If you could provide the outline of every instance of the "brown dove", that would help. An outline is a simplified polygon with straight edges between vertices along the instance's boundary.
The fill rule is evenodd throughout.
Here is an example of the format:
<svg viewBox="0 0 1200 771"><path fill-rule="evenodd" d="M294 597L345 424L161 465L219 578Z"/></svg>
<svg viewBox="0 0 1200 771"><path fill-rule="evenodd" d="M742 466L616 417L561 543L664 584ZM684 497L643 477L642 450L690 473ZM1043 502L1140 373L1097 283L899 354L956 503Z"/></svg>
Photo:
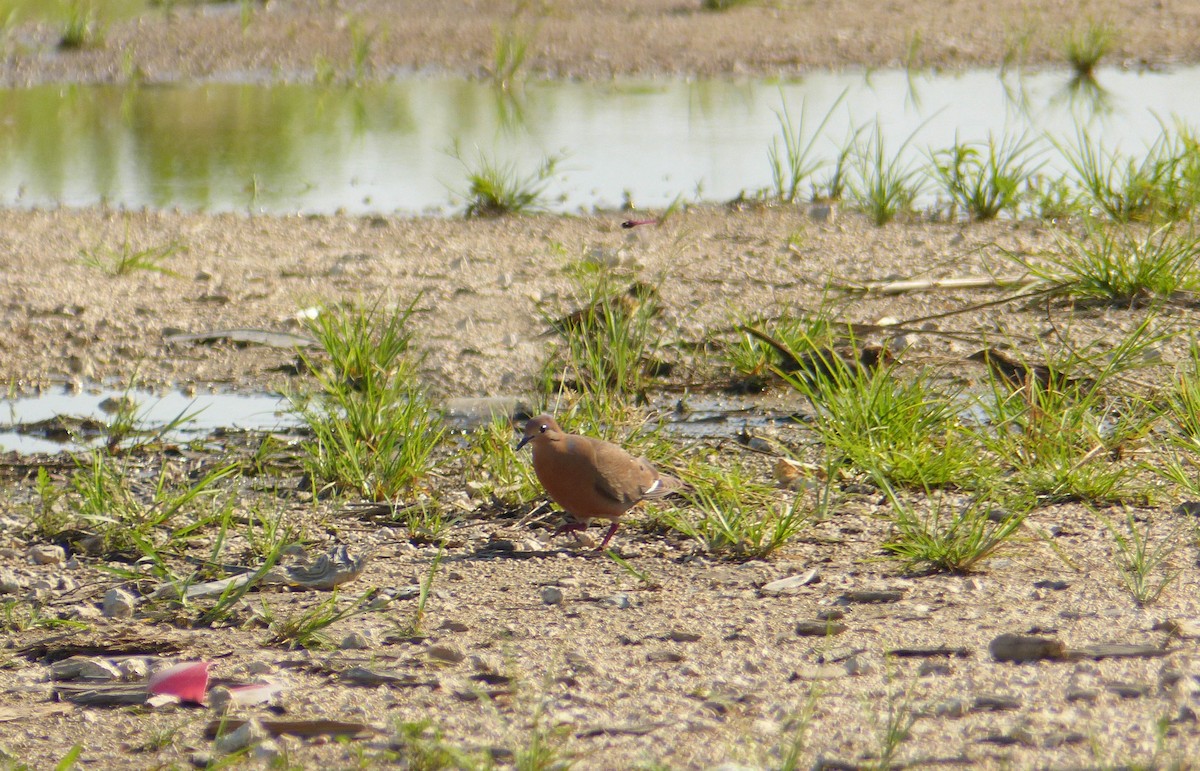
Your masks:
<svg viewBox="0 0 1200 771"><path fill-rule="evenodd" d="M603 551L619 526L619 517L642 500L660 498L685 486L681 481L668 475L661 475L646 459L633 457L617 445L595 438L565 433L551 416L543 414L529 419L517 449L531 443L534 470L549 496L576 520L559 528L556 532L585 529L590 518L607 519L613 521L599 548Z"/></svg>

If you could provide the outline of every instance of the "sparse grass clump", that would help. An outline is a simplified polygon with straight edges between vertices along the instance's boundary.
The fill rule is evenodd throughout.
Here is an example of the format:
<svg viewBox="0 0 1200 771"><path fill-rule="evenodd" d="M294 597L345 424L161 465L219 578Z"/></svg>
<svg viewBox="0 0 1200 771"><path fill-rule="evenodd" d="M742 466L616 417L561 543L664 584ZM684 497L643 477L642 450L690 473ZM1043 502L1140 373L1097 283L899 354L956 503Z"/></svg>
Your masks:
<svg viewBox="0 0 1200 771"><path fill-rule="evenodd" d="M34 629L86 629L90 626L82 621L61 618L50 612L53 608L47 608L40 602L28 599L0 601L0 633L13 634ZM5 759L0 754L0 760Z"/></svg>
<svg viewBox="0 0 1200 771"><path fill-rule="evenodd" d="M315 393L292 397L293 407L313 433L313 441L307 443L305 465L315 484L325 482L375 501L389 500L420 482L431 469L432 455L446 430L416 372L417 360L408 352L412 334L406 328L415 306L389 312L378 303L370 307L342 310L326 308L309 326L332 363L327 368L305 355L305 362L316 377L321 390Z"/></svg>
<svg viewBox="0 0 1200 771"><path fill-rule="evenodd" d="M999 367L991 370L991 390L979 403L980 413L987 416L974 431L981 445L1007 469L1003 487L1018 499L1029 496L1039 504L1078 501L1099 505L1143 498L1145 491L1132 487L1135 466L1121 458L1127 446L1148 431L1152 417L1145 405L1135 401L1107 402L1100 387L1115 369L1100 373L1096 380L1067 376L1070 365L1021 365L1028 374L1019 385Z"/></svg>
<svg viewBox="0 0 1200 771"><path fill-rule="evenodd" d="M893 510L893 534L882 547L901 561L908 570L929 570L963 573L969 572L993 554L1016 533L1024 519L1024 510L1006 511L998 507L986 496L963 501L949 495L927 495L925 500L915 503L906 502L885 485Z"/></svg>
<svg viewBox="0 0 1200 771"><path fill-rule="evenodd" d="M517 16L505 26L496 25L492 28L493 36L492 61L489 74L493 84L503 90L508 90L519 82L530 48L535 38L536 28L518 26L521 20L521 16Z"/></svg>
<svg viewBox="0 0 1200 771"><path fill-rule="evenodd" d="M92 0L66 0L65 7L66 13L58 45L60 49L69 50L98 47L103 45L104 39L103 29L98 19L96 8Z"/></svg>
<svg viewBox="0 0 1200 771"><path fill-rule="evenodd" d="M1126 513L1124 527L1119 527L1106 518L1101 518L1113 539L1115 546L1113 557L1123 585L1138 604L1144 606L1154 603L1178 576L1180 572L1172 568L1170 562L1182 541L1176 531L1154 541L1151 532L1151 524L1148 520L1143 527L1139 526L1132 511Z"/></svg>
<svg viewBox="0 0 1200 771"><path fill-rule="evenodd" d="M423 627L428 603L433 591L433 585L440 569L444 554L444 550L440 545L437 554L432 558L424 576L421 581L416 606L406 619L393 619L397 633L407 639L418 637L424 634Z"/></svg>
<svg viewBox="0 0 1200 771"><path fill-rule="evenodd" d="M514 163L501 162L479 150L475 165L468 164L456 146L451 153L461 162L467 173L466 217L496 217L534 212L545 208L544 193L562 160L562 156L554 155L546 156L535 170L525 175L520 175Z"/></svg>
<svg viewBox="0 0 1200 771"><path fill-rule="evenodd" d="M339 603L338 591L334 589L327 598L304 610L293 613L283 618L277 618L266 604L262 605L263 615L271 632L265 644L296 649L301 648L309 650L328 650L336 647L336 641L325 631L332 625L340 621L377 610L373 603L379 589L371 589L348 603Z"/></svg>
<svg viewBox="0 0 1200 771"><path fill-rule="evenodd" d="M814 147L833 114L845 97L844 92L833 104L810 135L806 130L806 112L802 103L799 124L794 124L785 103L777 113L777 117L783 142L783 152L779 147L779 136L774 139L768 151L775 197L783 203L794 203L801 194L803 185L820 166L821 162L813 156Z"/></svg>
<svg viewBox="0 0 1200 771"><path fill-rule="evenodd" d="M1193 292L1200 288L1200 276L1195 269L1200 257L1200 239L1193 233L1166 226L1151 230L1142 235L1130 228L1093 225L1083 237L1059 237L1060 251L1037 261L1020 258L1015 260L1033 274L1059 287L1062 293L1078 299L1104 302L1127 306L1170 299L1180 292Z"/></svg>
<svg viewBox="0 0 1200 771"><path fill-rule="evenodd" d="M351 38L351 77L353 83L360 83L366 78L370 71L370 57L375 38L375 34L366 30L356 18L348 25Z"/></svg>
<svg viewBox="0 0 1200 771"><path fill-rule="evenodd" d="M884 225L911 209L913 203L920 192L922 181L920 170L914 163L904 158L905 151L913 139L912 135L902 143L897 153L889 154L886 148L881 126L877 122L864 141L856 145L849 187L855 204L864 210L876 225Z"/></svg>
<svg viewBox="0 0 1200 771"><path fill-rule="evenodd" d="M396 380L407 377L417 362L409 356L412 337L409 324L417 306L415 300L405 308L388 311L379 300L371 306L339 308L324 306L307 324L328 359L327 367L309 358L305 363L314 374L324 373L337 382L353 389L361 389L372 379Z"/></svg>
<svg viewBox="0 0 1200 771"><path fill-rule="evenodd" d="M139 453L159 445L163 439L194 420L198 412L189 412L186 408L170 420L156 428L148 428L148 411L140 411L141 404L130 395L136 387L132 385L118 401L104 427L104 446L108 453L115 455Z"/></svg>
<svg viewBox="0 0 1200 771"><path fill-rule="evenodd" d="M1162 133L1140 158L1106 148L1085 129L1079 128L1074 147L1055 143L1078 178L1083 202L1094 211L1121 223L1133 221L1176 221L1188 218L1200 204L1200 146L1194 131L1181 123L1172 130L1164 126Z"/></svg>
<svg viewBox="0 0 1200 771"><path fill-rule="evenodd" d="M861 365L861 357L830 354L820 359L822 370L785 374L786 380L809 399L814 406L813 426L833 462L896 484L925 488L965 482L968 469L978 465L977 451L959 422L960 405L953 396L933 388L925 372L901 379L894 365L884 364L870 368Z"/></svg>
<svg viewBox="0 0 1200 771"><path fill-rule="evenodd" d="M811 522L799 495L787 500L770 484L756 480L752 471L739 461L717 465L701 461L693 465L685 476L693 488L689 495L691 505L687 509L668 512L666 520L668 526L701 544L706 551L714 555L740 559L762 558L783 547Z"/></svg>
<svg viewBox="0 0 1200 771"><path fill-rule="evenodd" d="M1002 212L1016 214L1024 193L1038 167L1033 166L1032 142L1023 138L1008 137L999 141L990 136L987 142L976 145L957 143L951 148L933 153L931 157L934 176L948 195L954 207L961 210L976 221L993 219Z"/></svg>
<svg viewBox="0 0 1200 771"><path fill-rule="evenodd" d="M542 381L550 393L566 386L590 399L618 404L643 396L663 366L655 356L661 344L659 330L655 320L661 309L657 287L602 269L585 268L575 271L579 308L573 312L560 318L547 318L547 322L563 339L542 367Z"/></svg>
<svg viewBox="0 0 1200 771"><path fill-rule="evenodd" d="M1170 428L1165 437L1171 448L1170 452L1161 456L1158 463L1150 463L1149 467L1156 474L1183 489L1188 495L1195 496L1200 495L1200 343L1192 341L1189 359L1178 371L1172 384L1162 396L1162 414Z"/></svg>
<svg viewBox="0 0 1200 771"><path fill-rule="evenodd" d="M185 246L178 241L138 249L130 243L127 226L125 238L117 250L102 244L89 249L81 249L79 262L88 267L96 269L109 276L125 276L137 271L157 272L169 275L176 275L163 264L172 257L186 250Z"/></svg>
<svg viewBox="0 0 1200 771"><path fill-rule="evenodd" d="M868 705L870 720L875 731L878 748L875 754L875 761L867 767L881 771L901 765L895 762L903 745L912 737L912 730L919 716L912 703L911 691L904 689L894 689L888 688L882 713L878 702L872 700Z"/></svg>
<svg viewBox="0 0 1200 771"><path fill-rule="evenodd" d="M849 183L849 176L851 169L851 161L863 129L860 127L851 133L842 144L832 162L830 171L819 184L814 187L814 200L835 201L841 201L845 196Z"/></svg>
<svg viewBox="0 0 1200 771"><path fill-rule="evenodd" d="M520 457L515 449L513 426L508 419L499 417L465 435L463 455L467 478L466 482L468 490L474 497L497 502L504 505L513 505L533 499L540 494L541 489L529 461Z"/></svg>
<svg viewBox="0 0 1200 771"><path fill-rule="evenodd" d="M1062 176L1043 173L1035 173L1027 181L1024 197L1031 215L1050 221L1068 218L1085 213L1087 208L1080 200L1077 190Z"/></svg>
<svg viewBox="0 0 1200 771"><path fill-rule="evenodd" d="M1187 363L1176 376L1176 380L1165 396L1165 415L1176 431L1173 441L1184 448L1200 452L1200 343L1193 340L1190 350L1190 356Z"/></svg>
<svg viewBox="0 0 1200 771"><path fill-rule="evenodd" d="M724 357L735 374L742 379L742 388L751 391L759 391L766 387L768 376L777 371L793 373L819 360L820 355L828 356L841 339L840 333L847 331L827 313L822 311L811 317L799 317L788 314L769 320L750 320L737 325L740 333L733 342L724 346Z"/></svg>
<svg viewBox="0 0 1200 771"><path fill-rule="evenodd" d="M236 473L236 464L218 465L197 476L195 481L186 478L181 468L165 462L154 477L144 480L136 464L119 462L100 451L94 451L76 459L76 469L64 491L51 489L48 477L40 477L39 487L42 491L41 510L34 520L43 538L54 539L71 528L93 553L135 555L147 559L166 575L165 555L183 553L192 537L205 528L220 522L232 511L233 497L223 494L217 483Z"/></svg>
<svg viewBox="0 0 1200 771"><path fill-rule="evenodd" d="M481 769L491 767L490 759L482 757L483 753L472 754L449 743L442 731L433 724L430 719L413 722L397 720L393 723L393 737L390 744L399 752L407 767L416 771L440 771L444 769Z"/></svg>
<svg viewBox="0 0 1200 771"><path fill-rule="evenodd" d="M1099 61L1111 51L1117 40L1117 31L1111 24L1089 21L1085 25L1072 29L1063 42L1064 56L1079 78L1091 78Z"/></svg>

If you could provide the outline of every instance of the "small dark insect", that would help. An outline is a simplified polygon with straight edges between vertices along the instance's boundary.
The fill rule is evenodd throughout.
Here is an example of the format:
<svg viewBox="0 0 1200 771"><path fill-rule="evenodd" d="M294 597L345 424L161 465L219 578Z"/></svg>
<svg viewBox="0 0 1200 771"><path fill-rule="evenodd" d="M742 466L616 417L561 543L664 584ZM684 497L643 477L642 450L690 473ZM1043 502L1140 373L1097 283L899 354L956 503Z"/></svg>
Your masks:
<svg viewBox="0 0 1200 771"><path fill-rule="evenodd" d="M652 218L650 219L632 219L622 222L621 227L625 229L630 229L638 226L652 224L658 224L659 220Z"/></svg>

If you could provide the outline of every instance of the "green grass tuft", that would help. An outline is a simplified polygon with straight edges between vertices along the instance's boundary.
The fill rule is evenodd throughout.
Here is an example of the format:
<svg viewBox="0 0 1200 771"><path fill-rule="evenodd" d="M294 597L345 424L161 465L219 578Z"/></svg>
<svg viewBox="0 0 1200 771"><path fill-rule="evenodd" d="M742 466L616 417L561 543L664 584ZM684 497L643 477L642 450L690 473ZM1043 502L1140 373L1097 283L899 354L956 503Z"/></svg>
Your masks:
<svg viewBox="0 0 1200 771"><path fill-rule="evenodd" d="M389 312L378 304L344 311L326 308L309 326L330 359L330 367L323 367L307 355L304 360L321 387L317 392L292 397L293 408L313 433L313 440L305 444L305 465L314 483L325 482L375 501L391 500L420 482L433 467L433 453L446 431L429 395L416 377L417 360L408 352L412 334L406 329L415 305Z"/></svg>
<svg viewBox="0 0 1200 771"><path fill-rule="evenodd" d="M930 570L957 573L970 573L1012 537L1024 522L1025 510L1004 511L985 496L963 501L951 495L928 496L916 505L902 500L888 485L883 483L893 508L893 533L882 548L903 562L905 570Z"/></svg>
<svg viewBox="0 0 1200 771"><path fill-rule="evenodd" d="M901 214L909 211L920 190L923 181L918 167L904 159L905 151L915 137L915 132L904 141L895 155L889 154L886 148L881 126L877 122L864 141L859 143L855 149L849 186L854 202L867 213L875 224L881 226L891 221Z"/></svg>
<svg viewBox="0 0 1200 771"><path fill-rule="evenodd" d="M1101 373L1095 380L1064 375L1078 367L1078 359L1048 366L1049 379L1029 376L1018 386L998 370L991 370L991 391L978 400L978 412L985 417L974 431L980 445L1004 467L1004 489L1015 500L1025 499L1039 504L1077 501L1100 505L1145 499L1146 490L1134 485L1135 465L1120 459L1130 444L1146 435L1154 416L1144 403L1132 400L1120 403L1106 401L1100 385L1111 377L1123 352L1118 349L1109 370ZM1025 363L1026 370L1035 371L1035 364Z"/></svg>
<svg viewBox="0 0 1200 771"><path fill-rule="evenodd" d="M67 0L65 7L66 12L58 47L65 50L74 50L101 47L104 42L104 30L98 19L96 5L90 0Z"/></svg>
<svg viewBox="0 0 1200 771"><path fill-rule="evenodd" d="M1200 290L1200 277L1195 269L1200 257L1200 238L1195 233L1170 226L1163 226L1140 235L1138 230L1093 224L1082 237L1060 236L1060 251L1046 256L1038 262L1021 256L1012 258L1031 273L1057 287L1057 292L1081 300L1097 301L1129 307L1172 299L1178 294Z"/></svg>
<svg viewBox="0 0 1200 771"><path fill-rule="evenodd" d="M373 602L380 591L374 587L348 603L340 604L336 588L331 592L329 597L304 610L291 614L284 618L277 618L266 603L262 603L263 615L271 634L264 644L294 649L319 650L330 650L336 648L337 642L325 631L334 623L379 610Z"/></svg>
<svg viewBox="0 0 1200 771"><path fill-rule="evenodd" d="M642 398L664 368L656 355L661 346L661 333L655 320L662 308L657 287L604 269L595 271L581 270L575 273L578 310L559 318L547 317L547 323L561 336L561 342L544 362L540 379L549 393L567 388L597 404L609 403L615 413L634 400Z"/></svg>
<svg viewBox="0 0 1200 771"><path fill-rule="evenodd" d="M129 230L127 225L125 237L118 249L114 249L102 244L89 249L81 249L79 262L88 267L96 269L109 276L125 276L137 271L157 272L173 276L177 275L163 264L177 254L187 250L181 242L176 240L168 243L139 249L134 247L129 240Z"/></svg>
<svg viewBox="0 0 1200 771"><path fill-rule="evenodd" d="M70 527L91 552L108 555L135 555L153 565L160 577L172 577L166 562L167 556L181 554L188 550L191 539L206 527L220 523L232 510L233 498L219 489L217 483L236 474L236 464L217 465L183 484L179 482L180 469L172 464L163 464L156 477L139 484L133 465L116 461L100 450L75 458L76 466L65 491L51 491L48 477L39 477L39 487L42 491L41 514L34 520L40 528L62 528L58 533L47 530L40 532L44 538L55 539ZM69 506L68 514L54 514L57 506Z"/></svg>
<svg viewBox="0 0 1200 771"><path fill-rule="evenodd" d="M511 21L503 26L495 25L492 30L493 34L492 62L489 73L492 83L501 90L509 90L520 81L530 48L536 37L536 27L520 27L521 16L515 16Z"/></svg>
<svg viewBox="0 0 1200 771"><path fill-rule="evenodd" d="M466 486L473 498L498 503L505 506L514 506L539 496L542 489L529 462L515 450L514 427L507 418L497 418L465 435L462 455L466 478Z"/></svg>
<svg viewBox="0 0 1200 771"><path fill-rule="evenodd" d="M1033 166L1032 142L1024 138L1007 137L999 141L990 136L987 142L975 145L956 142L951 148L933 153L931 157L933 175L950 198L952 205L976 220L990 220L1005 212L1016 215L1023 196L1041 163Z"/></svg>
<svg viewBox="0 0 1200 771"><path fill-rule="evenodd" d="M1116 544L1113 558L1120 575L1122 583L1138 605L1143 606L1156 602L1167 588L1179 577L1180 571L1171 566L1172 559L1182 543L1179 533L1174 532L1153 542L1151 532L1151 523L1147 520L1144 526L1140 528L1133 512L1128 511L1122 529L1106 518L1100 517Z"/></svg>
<svg viewBox="0 0 1200 771"><path fill-rule="evenodd" d="M451 152L462 164L467 173L467 185L465 217L497 217L509 215L531 213L545 208L544 194L550 180L554 175L563 158L557 155L546 156L535 170L525 175L520 174L513 163L503 163L479 150L476 164L471 165L463 158L459 148L454 147Z"/></svg>
<svg viewBox="0 0 1200 771"><path fill-rule="evenodd" d="M755 480L752 470L737 461L715 465L702 461L693 463L684 476L693 489L688 493L691 505L685 510L673 510L664 516L669 527L696 541L710 554L737 559L763 558L785 546L810 524L810 517L803 509L800 495L786 501L773 485Z"/></svg>
<svg viewBox="0 0 1200 771"><path fill-rule="evenodd" d="M822 366L784 374L785 380L810 400L814 407L813 427L834 464L844 465L895 484L925 488L964 483L968 469L978 466L977 451L958 419L963 405L952 395L933 388L927 372L903 379L898 376L896 365L883 362L872 368L864 366L857 351L844 355L828 351L815 360Z"/></svg>
<svg viewBox="0 0 1200 771"><path fill-rule="evenodd" d="M813 149L821 134L834 112L845 98L847 92L843 92L835 101L810 135L806 131L806 110L802 102L799 124L794 125L786 104L776 113L783 142L783 152L779 147L779 137L775 138L768 150L768 155L776 199L784 203L795 203L801 194L803 185L820 166L821 162L813 158Z"/></svg>
<svg viewBox="0 0 1200 771"><path fill-rule="evenodd" d="M1117 30L1111 24L1088 21L1085 25L1079 26L1070 31L1063 41L1064 57L1079 77L1089 78L1093 76L1099 61L1111 51L1117 41Z"/></svg>
<svg viewBox="0 0 1200 771"><path fill-rule="evenodd" d="M1107 149L1084 128L1078 129L1074 146L1054 143L1078 177L1082 202L1094 212L1122 223L1134 221L1177 221L1189 218L1200 205L1200 148L1195 131L1182 123L1172 128L1166 127L1140 158Z"/></svg>

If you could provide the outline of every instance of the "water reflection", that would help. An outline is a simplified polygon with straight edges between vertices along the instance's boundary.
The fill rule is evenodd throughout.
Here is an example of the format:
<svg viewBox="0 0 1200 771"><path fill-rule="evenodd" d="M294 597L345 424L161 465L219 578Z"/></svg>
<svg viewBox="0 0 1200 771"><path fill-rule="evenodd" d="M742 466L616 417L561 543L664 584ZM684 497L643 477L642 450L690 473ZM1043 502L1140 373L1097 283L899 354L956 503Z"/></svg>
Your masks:
<svg viewBox="0 0 1200 771"><path fill-rule="evenodd" d="M1200 125L1200 101L1181 98L1200 91L1200 67L1165 73L1101 72L1096 81L1073 83L1067 72L1029 74L976 72L941 75L908 71L820 74L789 82L721 81L528 82L523 88L505 91L477 81L425 78L356 87L219 83L161 86L48 85L0 92L0 206L111 205L281 212L408 212L461 210L452 190L465 190L465 171L449 148L475 149L526 176L552 155L565 155L569 162L545 191L560 210L620 205L626 191L641 206L663 206L698 189L709 199L723 200L772 185L768 150L780 135L779 111L829 118L812 150L826 175L861 126L878 124L882 140L919 158L959 142L980 142L991 136L1028 135L1047 145L1072 142L1082 125L1103 136L1108 147L1148 147L1161 133L1160 119Z"/></svg>
<svg viewBox="0 0 1200 771"><path fill-rule="evenodd" d="M1097 81L1093 74L1076 74L1067 84L1064 91L1067 103L1074 108L1081 110L1083 115L1090 117L1110 115L1115 108L1113 95Z"/></svg>
<svg viewBox="0 0 1200 771"><path fill-rule="evenodd" d="M31 20L51 22L62 22L77 14L78 10L71 7L77 0L0 0L0 20L12 23ZM153 5L149 0L104 0L90 5L90 9L95 13L98 21L104 23L132 18L145 11Z"/></svg>

